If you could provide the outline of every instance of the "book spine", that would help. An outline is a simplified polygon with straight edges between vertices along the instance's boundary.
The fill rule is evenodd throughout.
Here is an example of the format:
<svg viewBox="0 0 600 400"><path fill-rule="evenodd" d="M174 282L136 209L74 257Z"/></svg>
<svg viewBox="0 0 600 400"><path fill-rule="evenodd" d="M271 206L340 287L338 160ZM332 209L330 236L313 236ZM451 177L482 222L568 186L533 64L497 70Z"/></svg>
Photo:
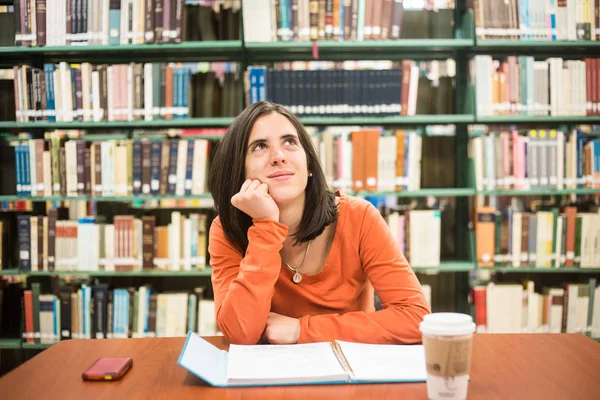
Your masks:
<svg viewBox="0 0 600 400"><path fill-rule="evenodd" d="M151 162L150 167L151 171L150 176L150 190L151 194L156 195L160 194L160 177L161 157L163 142L152 142L151 147Z"/></svg>
<svg viewBox="0 0 600 400"><path fill-rule="evenodd" d="M185 5L183 0L175 0L174 21L172 27L171 25L172 31L172 41L176 43L180 43L183 39L183 33L182 29L183 25L183 13Z"/></svg>
<svg viewBox="0 0 600 400"><path fill-rule="evenodd" d="M145 0L145 27L144 25L145 30L144 39L145 43L154 43L155 37L155 30L154 26L155 18L155 0Z"/></svg>
<svg viewBox="0 0 600 400"><path fill-rule="evenodd" d="M47 3L46 0L36 0L36 38L37 46L46 46L46 7Z"/></svg>
<svg viewBox="0 0 600 400"><path fill-rule="evenodd" d="M110 0L109 9L109 45L119 45L121 32L120 33L121 22L121 0Z"/></svg>
<svg viewBox="0 0 600 400"><path fill-rule="evenodd" d="M19 243L19 270L22 272L26 272L31 271L30 236L31 236L30 221L30 216L26 215L18 215L17 218L18 233Z"/></svg>
<svg viewBox="0 0 600 400"><path fill-rule="evenodd" d="M154 13L154 43L158 43L162 42L163 34L163 20L164 0L154 0L155 4Z"/></svg>
<svg viewBox="0 0 600 400"><path fill-rule="evenodd" d="M142 216L143 232L143 237L142 250L143 254L142 265L143 270L149 270L153 269L154 265L154 230L156 222L156 218L153 216Z"/></svg>

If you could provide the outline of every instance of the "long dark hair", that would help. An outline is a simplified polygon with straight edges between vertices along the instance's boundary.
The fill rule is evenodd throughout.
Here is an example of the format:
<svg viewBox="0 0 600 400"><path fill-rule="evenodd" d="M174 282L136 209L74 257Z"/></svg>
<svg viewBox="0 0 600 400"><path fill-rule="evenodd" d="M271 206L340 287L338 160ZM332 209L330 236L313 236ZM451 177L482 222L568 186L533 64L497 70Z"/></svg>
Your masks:
<svg viewBox="0 0 600 400"><path fill-rule="evenodd" d="M264 101L253 104L245 109L232 123L217 148L210 170L208 181L208 187L213 197L226 237L244 254L248 245L247 232L252 224L252 218L231 204L231 199L240 189L245 179L245 161L247 150L247 143L254 124L258 119L272 113L278 113L286 117L295 127L302 147L306 153L308 170L313 174L308 180L305 192L305 199L304 208L298 231L291 233L297 243L302 243L313 239L320 235L327 226L335 221L337 217L337 209L333 193L328 190L326 180L310 137L301 123L293 114L280 105Z"/></svg>

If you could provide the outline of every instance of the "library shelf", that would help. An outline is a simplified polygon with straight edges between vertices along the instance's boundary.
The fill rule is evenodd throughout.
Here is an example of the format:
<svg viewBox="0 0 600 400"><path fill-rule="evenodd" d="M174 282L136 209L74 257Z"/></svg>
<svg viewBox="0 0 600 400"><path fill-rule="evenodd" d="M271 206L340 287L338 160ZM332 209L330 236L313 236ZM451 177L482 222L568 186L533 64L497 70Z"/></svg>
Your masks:
<svg viewBox="0 0 600 400"><path fill-rule="evenodd" d="M374 196L372 197L381 196L412 197L467 197L473 196L476 190L472 188L429 188L427 189L423 189L416 191L404 191L382 192L374 192L364 191L356 192L355 195L363 197Z"/></svg>
<svg viewBox="0 0 600 400"><path fill-rule="evenodd" d="M14 195L0 196L0 202L21 201L41 202L52 201L85 201L108 202L129 202L134 201L167 200L183 200L206 199L211 199L212 197L209 192L197 195L187 195L183 196L169 195L147 195L125 196L74 196L70 197L56 196L32 197L28 196L18 196Z"/></svg>
<svg viewBox="0 0 600 400"><path fill-rule="evenodd" d="M28 196L6 195L0 196L0 202L25 201L36 202L57 201L55 202L70 201L120 202L139 202L169 200L207 200L212 199L211 193L202 193L204 194L179 196L173 195L146 195L124 196L48 196L34 197ZM467 197L475 195L475 189L471 188L432 188L430 189L423 189L416 191L407 191L375 192L363 191L357 192L347 191L348 194L363 197L385 196L408 197L426 197L430 196L437 197ZM176 204L168 208L178 208Z"/></svg>
<svg viewBox="0 0 600 400"><path fill-rule="evenodd" d="M157 270L121 271L69 271L33 271L27 272L27 276L83 276L106 277L195 277L210 276L212 271L210 267L199 270Z"/></svg>
<svg viewBox="0 0 600 400"><path fill-rule="evenodd" d="M37 350L43 350L48 348L53 345L51 344L33 343L21 342L20 346L22 349Z"/></svg>
<svg viewBox="0 0 600 400"><path fill-rule="evenodd" d="M422 267L411 265L411 267L415 273L434 274L446 272L469 272L475 269L475 263L468 261L442 261L439 266L431 267Z"/></svg>
<svg viewBox="0 0 600 400"><path fill-rule="evenodd" d="M539 116L517 115L503 115L501 116L475 116L475 122L479 124L504 124L508 125L517 124L537 124L544 123L553 124L568 123L587 124L600 123L600 115L584 116Z"/></svg>
<svg viewBox="0 0 600 400"><path fill-rule="evenodd" d="M21 129L25 130L32 129L102 129L107 130L117 128L128 129L169 128L224 127L229 127L234 117L216 117L214 118L184 118L168 120L157 120L147 121L143 120L127 121L76 121L66 122L38 121L24 122L0 121L0 129ZM307 126L346 125L369 125L378 126L456 124L474 123L474 118L472 114L443 114L433 115L397 116L341 117L313 117L305 116L300 118L301 122ZM203 137L201 134L194 137Z"/></svg>
<svg viewBox="0 0 600 400"><path fill-rule="evenodd" d="M576 194L581 195L596 194L600 194L600 189L587 188L569 189L559 189L537 188L521 190L514 190L510 189L504 190L489 190L477 191L475 194L489 196L524 196L555 195L553 196Z"/></svg>
<svg viewBox="0 0 600 400"><path fill-rule="evenodd" d="M13 276L24 275L24 273L18 269L0 269L0 276Z"/></svg>
<svg viewBox="0 0 600 400"><path fill-rule="evenodd" d="M243 48L241 40L224 40L222 41L190 41L178 43L158 44L130 44L108 45L64 46L45 46L37 47L15 46L0 47L0 64L9 64L30 63L43 56L44 62L103 62L101 63L136 61L199 61L239 61L243 59Z"/></svg>
<svg viewBox="0 0 600 400"><path fill-rule="evenodd" d="M352 117L310 117L306 116L300 118L303 124L309 126L342 125L392 126L397 125L420 125L453 124L462 124L475 122L472 114L432 114L430 115L400 116L376 116L360 117L356 116Z"/></svg>
<svg viewBox="0 0 600 400"><path fill-rule="evenodd" d="M318 60L346 60L351 59L358 60L362 59L373 60L406 58L421 59L442 59L453 55L457 50L471 48L474 44L474 40L470 38L459 38L455 39L410 39L355 41L316 41L313 48L313 42L294 41L290 42L244 42L244 49L250 59L254 61L281 60L313 60L314 56L313 50L318 51Z"/></svg>
<svg viewBox="0 0 600 400"><path fill-rule="evenodd" d="M177 128L216 127L227 127L233 121L233 117L217 117L213 118L181 118L169 120L154 120L148 121L144 120L124 121L72 121L68 122L42 121L21 122L7 121L0 122L0 129L22 129L26 130L31 129L99 129L108 130L118 128L125 129L146 128L144 129Z"/></svg>
<svg viewBox="0 0 600 400"><path fill-rule="evenodd" d="M21 340L19 339L8 339L0 338L0 350L3 349L20 349L21 347Z"/></svg>
<svg viewBox="0 0 600 400"><path fill-rule="evenodd" d="M600 50L600 42L596 41L554 41L532 40L495 40L475 39L473 47L467 49L472 54L492 54L521 55L558 56L564 56L565 53L577 55L582 54L583 56L590 55L597 55Z"/></svg>
<svg viewBox="0 0 600 400"><path fill-rule="evenodd" d="M600 268L591 268L569 267L547 267L543 266L535 267L514 267L497 266L493 267L479 267L478 270L481 271L490 271L502 273L572 273L595 274L600 273Z"/></svg>

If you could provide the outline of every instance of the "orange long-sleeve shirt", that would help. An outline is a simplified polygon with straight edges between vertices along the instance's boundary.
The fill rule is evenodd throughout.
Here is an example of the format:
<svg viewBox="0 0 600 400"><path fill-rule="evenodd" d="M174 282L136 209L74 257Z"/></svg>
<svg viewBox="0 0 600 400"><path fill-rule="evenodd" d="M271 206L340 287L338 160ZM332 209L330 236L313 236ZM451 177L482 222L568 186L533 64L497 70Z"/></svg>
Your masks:
<svg viewBox="0 0 600 400"><path fill-rule="evenodd" d="M424 315L431 313L420 284L404 256L400 252L386 223L376 208L364 199L340 194L339 217L330 253L322 270L315 275L304 275L300 284L292 282L293 273L283 265L279 252L288 232L288 227L274 220L255 220L248 231L249 245L244 256L227 240L218 216L210 227L209 252L213 269L212 280L218 325L230 343L255 344L261 339L269 311L300 319L300 334L298 343L338 340L368 343L417 343L422 340L418 326ZM375 311L373 288L378 292L384 310Z"/></svg>

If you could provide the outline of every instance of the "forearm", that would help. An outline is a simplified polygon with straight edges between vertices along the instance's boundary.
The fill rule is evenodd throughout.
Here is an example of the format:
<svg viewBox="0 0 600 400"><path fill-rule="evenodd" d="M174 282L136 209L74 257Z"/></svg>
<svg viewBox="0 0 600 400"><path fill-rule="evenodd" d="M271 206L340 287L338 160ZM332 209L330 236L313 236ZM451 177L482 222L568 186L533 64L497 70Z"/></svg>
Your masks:
<svg viewBox="0 0 600 400"><path fill-rule="evenodd" d="M364 312L360 311L341 314L327 314L300 317L300 334L298 343L329 341L336 339L340 340L365 343L394 344L412 344L421 342L421 334L419 330L419 325L425 315L431 312L425 302L412 304L391 306L383 310L372 312Z"/></svg>
<svg viewBox="0 0 600 400"><path fill-rule="evenodd" d="M249 243L247 251L238 268L225 270L215 270L213 278L213 286L218 293L217 310L217 321L221 330L231 343L242 344L256 344L259 340L265 327L268 314L270 310L274 287L279 275L281 262L279 253L285 234L283 225L265 221L258 221L248 230Z"/></svg>

